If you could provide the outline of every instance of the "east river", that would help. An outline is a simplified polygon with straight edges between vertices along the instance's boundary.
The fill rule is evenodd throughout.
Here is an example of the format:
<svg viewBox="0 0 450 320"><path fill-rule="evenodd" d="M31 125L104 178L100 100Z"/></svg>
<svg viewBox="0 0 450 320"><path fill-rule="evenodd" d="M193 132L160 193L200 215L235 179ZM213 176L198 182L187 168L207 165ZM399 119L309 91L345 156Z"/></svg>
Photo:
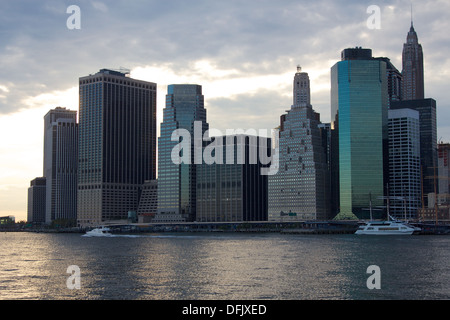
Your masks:
<svg viewBox="0 0 450 320"><path fill-rule="evenodd" d="M0 237L0 300L240 300L443 300L450 299L450 236L358 236L350 234L338 235L290 235L274 233L255 234L237 233L192 233L120 235L102 238L71 234L15 232L1 232Z"/></svg>

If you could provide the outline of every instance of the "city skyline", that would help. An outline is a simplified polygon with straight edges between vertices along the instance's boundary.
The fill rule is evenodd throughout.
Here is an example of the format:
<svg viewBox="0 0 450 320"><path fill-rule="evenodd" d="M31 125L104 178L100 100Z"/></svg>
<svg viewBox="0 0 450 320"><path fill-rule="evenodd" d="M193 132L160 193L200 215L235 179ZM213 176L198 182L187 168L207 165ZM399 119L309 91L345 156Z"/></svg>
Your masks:
<svg viewBox="0 0 450 320"><path fill-rule="evenodd" d="M158 128L162 118L163 103L167 85L174 83L197 83L204 88L208 120L213 128L272 128L278 125L278 115L291 105L291 77L298 63L311 75L313 103L323 122L330 120L330 67L339 60L339 54L344 48L359 46L372 49L375 56L387 56L400 71L402 47L410 26L410 1L396 1L388 4L380 3L381 15L381 30L371 30L365 25L370 15L366 11L369 4L323 1L313 3L288 1L281 3L262 3L258 10L245 3L209 4L200 1L188 7L174 0L163 4L151 3L141 8L133 8L133 4L112 3L82 1L78 4L81 10L81 30L68 30L66 24L68 3L55 4L48 2L35 3L20 1L6 4L1 18L5 46L0 53L4 73L0 78L0 131L3 137L11 132L15 139L1 139L0 216L16 215L16 222L26 218L26 192L31 178L41 173L43 141L41 134L20 136L21 126L30 128L30 132L42 132L42 118L49 110L59 106L78 111L78 78L102 68L130 67L132 78L158 83ZM425 76L425 98L435 98L438 104L438 138L448 142L450 135L445 112L449 104L445 87L450 76L443 71L450 62L446 55L446 8L450 5L443 1L432 1L414 6L414 26L424 50ZM173 25L167 25L163 20L172 21ZM91 40L99 42L91 47ZM13 19L18 22L6 24Z"/></svg>

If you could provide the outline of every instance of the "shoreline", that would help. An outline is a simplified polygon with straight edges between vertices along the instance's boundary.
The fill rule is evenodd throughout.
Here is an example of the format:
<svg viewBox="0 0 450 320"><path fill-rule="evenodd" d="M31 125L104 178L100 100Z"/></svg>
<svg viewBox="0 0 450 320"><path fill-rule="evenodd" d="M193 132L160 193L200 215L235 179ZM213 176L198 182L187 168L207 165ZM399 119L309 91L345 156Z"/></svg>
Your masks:
<svg viewBox="0 0 450 320"><path fill-rule="evenodd" d="M260 233L276 233L289 235L296 234L300 235L341 234L354 234L361 222L354 221L350 222L320 221L314 222L251 222L217 223L169 223L147 224L105 224L111 231L111 233L120 234L161 233L177 233L181 232L190 233L247 233L251 234ZM1 228L0 232L21 232L44 233L74 233L83 234L94 228L71 227L73 228L49 228L41 227L19 228ZM421 230L413 235L450 235L450 224L446 223L437 224L429 222L425 223L410 223L422 229Z"/></svg>

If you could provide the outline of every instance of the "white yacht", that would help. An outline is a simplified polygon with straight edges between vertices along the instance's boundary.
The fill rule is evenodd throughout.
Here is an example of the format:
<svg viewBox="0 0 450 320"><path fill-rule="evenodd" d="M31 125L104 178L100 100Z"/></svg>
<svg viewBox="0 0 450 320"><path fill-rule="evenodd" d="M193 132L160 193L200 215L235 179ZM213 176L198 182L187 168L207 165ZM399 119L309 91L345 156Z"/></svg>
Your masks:
<svg viewBox="0 0 450 320"><path fill-rule="evenodd" d="M419 231L422 229L409 225L408 223L400 221L392 217L389 212L389 197L382 197L387 199L387 215L388 219L383 221L372 221L372 205L371 194L369 195L370 199L370 221L359 227L355 233L355 234L360 235L411 235L415 232Z"/></svg>
<svg viewBox="0 0 450 320"><path fill-rule="evenodd" d="M93 229L87 232L86 232L85 236L101 237L108 236L112 236L111 232L110 234L110 229L104 226L101 226L101 227Z"/></svg>
<svg viewBox="0 0 450 320"><path fill-rule="evenodd" d="M387 221L371 221L359 227L355 234L360 235L411 235L415 232L420 230L420 229L403 222L395 220L389 220Z"/></svg>

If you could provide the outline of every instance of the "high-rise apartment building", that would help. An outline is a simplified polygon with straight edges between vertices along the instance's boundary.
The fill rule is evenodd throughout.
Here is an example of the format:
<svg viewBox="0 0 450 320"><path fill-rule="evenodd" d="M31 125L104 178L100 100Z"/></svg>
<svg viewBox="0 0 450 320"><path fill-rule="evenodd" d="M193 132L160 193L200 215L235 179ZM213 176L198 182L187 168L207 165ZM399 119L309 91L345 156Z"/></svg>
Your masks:
<svg viewBox="0 0 450 320"><path fill-rule="evenodd" d="M421 183L420 160L420 135L419 112L411 109L394 109L388 111L389 125L389 195L390 214L395 217L401 219L415 219L417 216L417 212L421 205Z"/></svg>
<svg viewBox="0 0 450 320"><path fill-rule="evenodd" d="M202 150L203 136L208 129L202 86L193 84L174 84L168 86L168 92L166 96L166 105L163 111L163 120L158 141L158 213L154 220L159 221L194 221L196 210L196 164L202 164L199 160L195 158L196 153ZM184 138L189 139L188 147L184 149L176 149ZM182 157L187 160L180 163L174 160L173 155L174 151L177 158ZM183 138L179 135L181 131L186 134Z"/></svg>
<svg viewBox="0 0 450 320"><path fill-rule="evenodd" d="M388 181L388 154L388 108L388 91L386 69L386 62L381 60L372 58L371 50L358 47L343 50L341 54L341 60L331 68L331 127L334 132L333 136L338 142L338 153L332 154L333 162L339 164L339 213L334 219L355 219L369 217L370 197L374 206L380 206L384 204L383 200L385 185Z"/></svg>
<svg viewBox="0 0 450 320"><path fill-rule="evenodd" d="M70 221L75 223L77 215L77 184L78 150L78 135L77 112L66 109L67 108L58 107L49 111L44 118L44 176L46 179L46 223L49 224L53 221L58 220Z"/></svg>
<svg viewBox="0 0 450 320"><path fill-rule="evenodd" d="M402 100L411 100L424 99L424 76L423 53L422 47L418 40L417 34L413 27L413 23L411 20L411 26L407 36L406 43L404 43L402 55Z"/></svg>
<svg viewBox="0 0 450 320"><path fill-rule="evenodd" d="M313 110L310 100L310 83L308 73L302 72L299 66L293 80L293 104L290 110L280 117L279 138L279 168L277 173L269 176L268 221L311 220L324 220L329 217L330 205L330 194L329 173L327 159L327 151L324 147L321 132L319 128L320 120L319 114Z"/></svg>
<svg viewBox="0 0 450 320"><path fill-rule="evenodd" d="M156 100L157 84L130 78L127 73L102 68L98 73L79 78L80 95L79 118L79 160L78 199L78 223L82 226L94 226L108 220L127 219L129 211L136 211L139 203L140 190L144 182L156 178Z"/></svg>

